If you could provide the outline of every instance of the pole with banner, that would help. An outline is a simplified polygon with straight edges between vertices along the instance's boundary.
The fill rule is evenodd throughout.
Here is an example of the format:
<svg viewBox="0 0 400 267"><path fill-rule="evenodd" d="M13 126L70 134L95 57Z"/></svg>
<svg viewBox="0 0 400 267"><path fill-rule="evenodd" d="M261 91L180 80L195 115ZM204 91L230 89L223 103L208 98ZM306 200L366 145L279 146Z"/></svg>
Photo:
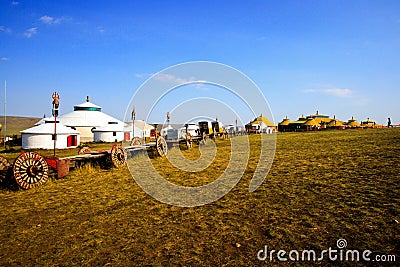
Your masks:
<svg viewBox="0 0 400 267"><path fill-rule="evenodd" d="M132 112L132 118L131 116L132 122L132 141L134 141L135 135L135 124L136 112L135 107L133 107Z"/></svg>
<svg viewBox="0 0 400 267"><path fill-rule="evenodd" d="M56 127L57 119L59 108L59 99L60 97L58 93L57 92L53 92L52 97L53 101L52 104L52 114L54 118L54 131L53 138L52 138L54 141L54 158L56 155L56 146L57 136Z"/></svg>

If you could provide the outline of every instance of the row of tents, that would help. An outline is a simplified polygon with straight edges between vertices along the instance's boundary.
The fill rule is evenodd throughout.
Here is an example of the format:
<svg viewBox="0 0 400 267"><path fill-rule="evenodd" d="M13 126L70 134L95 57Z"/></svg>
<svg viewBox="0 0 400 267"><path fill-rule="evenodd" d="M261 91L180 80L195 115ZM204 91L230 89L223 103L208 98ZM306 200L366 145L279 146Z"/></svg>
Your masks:
<svg viewBox="0 0 400 267"><path fill-rule="evenodd" d="M155 128L142 120L136 120L133 128L132 122L125 123L101 111L101 107L90 102L89 97L87 97L86 102L75 106L73 111L64 115L57 117L44 118L37 122L34 127L21 131L23 149L50 149L54 147L54 139L56 139L56 148L60 149L77 147L82 142L102 141L105 142L118 142L124 140L130 140L134 128L135 136L141 136L145 137L150 136L150 131ZM53 135L56 131L56 136Z"/></svg>
<svg viewBox="0 0 400 267"><path fill-rule="evenodd" d="M55 139L56 148L62 149L65 148L73 148L79 146L81 142L114 142L127 141L131 140L133 136L143 138L150 137L152 132L156 130L154 126L149 124L142 120L136 120L133 122L124 122L102 112L101 107L92 103L88 96L85 102L75 106L73 111L64 115L57 117L44 118L37 122L34 127L21 131L23 149L53 149ZM310 131L324 129L334 129L357 128L367 127L372 128L383 127L368 119L360 124L353 117L346 123L335 118L320 114L317 110L316 114L310 115L306 117L302 116L297 121L290 121L287 117L277 125L261 114L252 121L245 125L245 128L235 125L224 126L222 130L229 134L236 133L264 133L269 134L277 132L302 131ZM183 127L174 129L169 125L163 129L159 129L162 135L167 137L173 133L178 138L182 138L187 130ZM194 136L198 125L189 125L189 132Z"/></svg>
<svg viewBox="0 0 400 267"><path fill-rule="evenodd" d="M354 116L346 122L339 120L334 115L333 119L326 115L320 114L318 111L314 114L310 115L306 117L303 115L295 121L290 121L287 117L278 124L278 131L281 132L304 131L312 131L326 129L349 129L376 128L382 128L384 127L369 119L359 122L354 119Z"/></svg>

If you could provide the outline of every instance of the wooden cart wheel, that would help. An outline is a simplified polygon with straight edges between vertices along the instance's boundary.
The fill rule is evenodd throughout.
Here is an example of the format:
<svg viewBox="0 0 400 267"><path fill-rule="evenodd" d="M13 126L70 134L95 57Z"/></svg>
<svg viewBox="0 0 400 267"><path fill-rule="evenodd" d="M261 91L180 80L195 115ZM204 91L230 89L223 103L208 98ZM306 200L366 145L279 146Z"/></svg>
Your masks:
<svg viewBox="0 0 400 267"><path fill-rule="evenodd" d="M142 142L140 138L138 137L134 137L132 141L131 142L131 146L142 145Z"/></svg>
<svg viewBox="0 0 400 267"><path fill-rule="evenodd" d="M24 189L28 189L39 186L47 182L49 169L47 163L43 157L39 153L33 152L22 152L15 160L13 166L13 171L14 177L19 186Z"/></svg>
<svg viewBox="0 0 400 267"><path fill-rule="evenodd" d="M90 148L85 146L86 147L82 147L78 152L78 155L90 154L91 151Z"/></svg>
<svg viewBox="0 0 400 267"><path fill-rule="evenodd" d="M114 166L114 167L118 167L117 168L125 165L126 163L126 156L125 149L120 145L113 145L112 149L111 150L111 159Z"/></svg>
<svg viewBox="0 0 400 267"><path fill-rule="evenodd" d="M156 149L159 155L162 157L166 156L168 153L168 148L166 140L161 136L158 136L157 140L156 138Z"/></svg>

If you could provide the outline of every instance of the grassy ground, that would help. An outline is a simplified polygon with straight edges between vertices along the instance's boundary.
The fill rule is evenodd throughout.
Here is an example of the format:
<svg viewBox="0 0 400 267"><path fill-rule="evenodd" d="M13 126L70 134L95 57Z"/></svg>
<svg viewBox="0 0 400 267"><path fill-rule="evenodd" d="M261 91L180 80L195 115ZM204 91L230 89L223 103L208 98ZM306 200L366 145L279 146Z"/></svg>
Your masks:
<svg viewBox="0 0 400 267"><path fill-rule="evenodd" d="M276 156L270 172L261 187L253 193L248 193L248 186L257 162L257 135L251 136L252 153L250 162L240 182L232 191L216 202L201 207L183 208L162 204L146 194L135 182L126 168L105 170L88 166L74 171L65 179L49 181L46 185L27 191L0 191L1 206L0 215L0 265L73 266L246 266L270 265L293 266L293 262L281 263L276 260L261 262L257 259L257 252L268 245L269 250L313 249L317 251L336 247L336 239L345 238L348 244L345 249L370 250L378 254L395 254L399 266L400 254L400 186L399 180L400 138L400 129L358 130L306 133L290 133L278 134ZM162 169L164 177L187 186L191 180L196 184L196 175L182 173L169 166L165 159L154 157L153 162L157 169ZM216 161L199 176L200 184L215 174L216 169L224 170L226 164L225 156L229 151L229 142L219 141ZM196 159L199 155L196 147L191 151L182 151L189 158ZM319 265L326 266L329 262L325 260Z"/></svg>

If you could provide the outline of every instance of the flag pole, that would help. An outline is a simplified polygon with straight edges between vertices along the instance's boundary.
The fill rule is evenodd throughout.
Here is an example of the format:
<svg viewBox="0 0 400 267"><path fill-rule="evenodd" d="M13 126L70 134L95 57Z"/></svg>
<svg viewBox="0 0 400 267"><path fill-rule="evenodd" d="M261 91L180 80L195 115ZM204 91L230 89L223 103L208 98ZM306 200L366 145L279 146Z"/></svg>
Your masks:
<svg viewBox="0 0 400 267"><path fill-rule="evenodd" d="M7 127L6 110L6 81L5 79L4 86L4 149L6 149L6 135Z"/></svg>
<svg viewBox="0 0 400 267"><path fill-rule="evenodd" d="M54 117L54 133L53 137L54 143L54 148L53 152L55 158L56 156L56 145L57 137L56 126L58 113L59 105L59 98L60 98L58 93L56 92L55 91L52 95L53 102L52 103L52 113Z"/></svg>

